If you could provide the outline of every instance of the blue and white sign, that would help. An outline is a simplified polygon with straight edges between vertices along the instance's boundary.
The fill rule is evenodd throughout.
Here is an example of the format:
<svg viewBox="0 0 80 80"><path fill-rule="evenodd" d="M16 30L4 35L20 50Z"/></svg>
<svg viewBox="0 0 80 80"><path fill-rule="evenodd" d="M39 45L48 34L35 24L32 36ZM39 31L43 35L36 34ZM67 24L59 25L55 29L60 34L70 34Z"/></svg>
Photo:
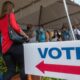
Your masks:
<svg viewBox="0 0 80 80"><path fill-rule="evenodd" d="M43 76L58 78L66 79L71 80L80 80L80 41L65 41L63 42L52 42L38 43L34 43L24 44L24 56L25 60L24 58L25 62L25 73L28 74Z"/></svg>

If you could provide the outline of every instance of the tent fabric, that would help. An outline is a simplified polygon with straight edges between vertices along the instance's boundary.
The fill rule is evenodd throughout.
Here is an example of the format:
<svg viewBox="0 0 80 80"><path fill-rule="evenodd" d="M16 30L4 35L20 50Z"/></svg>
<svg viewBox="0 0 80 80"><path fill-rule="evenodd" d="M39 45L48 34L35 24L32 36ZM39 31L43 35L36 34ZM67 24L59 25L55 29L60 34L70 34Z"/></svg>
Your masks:
<svg viewBox="0 0 80 80"><path fill-rule="evenodd" d="M50 30L59 28L60 29L62 27L63 23L67 23L68 25L68 23L65 11L63 3L63 0L54 0L54 2L47 6L46 7L43 5L41 18L40 23L46 25L44 26L48 28L45 29L50 29ZM79 16L80 6L78 6L78 5L74 3L69 0L65 0L67 1L68 8L69 10L69 14L71 14L70 16L72 23L76 22L74 23L79 23L78 19L79 21L79 18L80 14ZM39 9L35 11L31 14L27 15L27 19L25 18L19 20L19 22L21 22L27 24L29 23L34 24L38 24L39 16Z"/></svg>

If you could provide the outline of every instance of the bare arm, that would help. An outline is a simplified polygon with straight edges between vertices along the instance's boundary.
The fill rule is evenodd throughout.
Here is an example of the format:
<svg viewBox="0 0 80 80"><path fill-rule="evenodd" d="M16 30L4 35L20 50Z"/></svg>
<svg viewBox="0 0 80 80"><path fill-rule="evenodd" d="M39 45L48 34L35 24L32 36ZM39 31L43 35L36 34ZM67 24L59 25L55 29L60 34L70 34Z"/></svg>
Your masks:
<svg viewBox="0 0 80 80"><path fill-rule="evenodd" d="M50 41L49 40L49 35L47 31L46 33L46 42Z"/></svg>
<svg viewBox="0 0 80 80"><path fill-rule="evenodd" d="M24 36L25 38L29 39L28 35L26 34L25 33L23 30L20 30L20 35Z"/></svg>

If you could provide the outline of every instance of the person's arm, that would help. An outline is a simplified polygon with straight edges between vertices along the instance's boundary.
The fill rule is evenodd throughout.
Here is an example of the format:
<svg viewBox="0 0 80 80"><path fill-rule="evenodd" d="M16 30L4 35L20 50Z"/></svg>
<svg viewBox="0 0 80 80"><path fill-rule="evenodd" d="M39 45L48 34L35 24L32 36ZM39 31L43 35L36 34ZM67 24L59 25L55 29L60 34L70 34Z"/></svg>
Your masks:
<svg viewBox="0 0 80 80"><path fill-rule="evenodd" d="M50 33L46 32L46 42L49 42L49 34Z"/></svg>
<svg viewBox="0 0 80 80"><path fill-rule="evenodd" d="M24 36L25 38L29 39L29 38L21 28L20 33L20 35Z"/></svg>
<svg viewBox="0 0 80 80"><path fill-rule="evenodd" d="M10 13L10 23L15 31L21 35L27 38L28 38L28 37L20 27L17 23L16 20L14 13L12 13L14 12Z"/></svg>

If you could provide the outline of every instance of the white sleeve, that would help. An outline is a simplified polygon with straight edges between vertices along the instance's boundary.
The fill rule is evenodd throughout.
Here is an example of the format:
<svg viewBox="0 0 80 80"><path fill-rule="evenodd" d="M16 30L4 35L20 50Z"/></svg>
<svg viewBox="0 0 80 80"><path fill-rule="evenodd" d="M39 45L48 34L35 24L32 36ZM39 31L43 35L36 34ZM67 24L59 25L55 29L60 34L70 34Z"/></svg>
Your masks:
<svg viewBox="0 0 80 80"><path fill-rule="evenodd" d="M80 30L78 28L77 31L78 35L80 35Z"/></svg>

